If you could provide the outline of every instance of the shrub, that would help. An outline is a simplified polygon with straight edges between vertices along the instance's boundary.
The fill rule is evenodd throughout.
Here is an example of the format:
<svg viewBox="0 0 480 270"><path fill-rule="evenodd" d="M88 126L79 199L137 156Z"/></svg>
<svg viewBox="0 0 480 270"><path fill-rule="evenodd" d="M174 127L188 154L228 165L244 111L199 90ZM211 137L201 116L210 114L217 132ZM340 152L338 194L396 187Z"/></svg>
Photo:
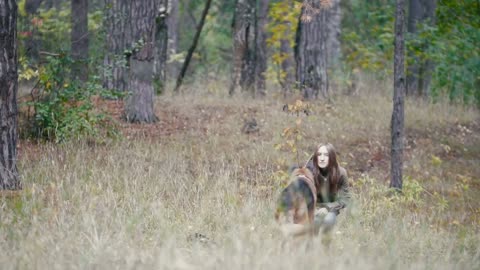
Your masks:
<svg viewBox="0 0 480 270"><path fill-rule="evenodd" d="M47 56L45 65L39 69L39 80L36 86L32 91L31 95L31 99L23 104L29 107L26 119L25 125L21 131L24 136L54 141L58 143L73 139L90 138L95 138L96 141L103 138L116 136L116 132L112 123L105 114L95 111L91 98L95 95L112 95L104 92L97 82L98 78L94 77L92 82L82 83L75 79L71 79L70 68L73 62L65 53L60 53L59 55Z"/></svg>

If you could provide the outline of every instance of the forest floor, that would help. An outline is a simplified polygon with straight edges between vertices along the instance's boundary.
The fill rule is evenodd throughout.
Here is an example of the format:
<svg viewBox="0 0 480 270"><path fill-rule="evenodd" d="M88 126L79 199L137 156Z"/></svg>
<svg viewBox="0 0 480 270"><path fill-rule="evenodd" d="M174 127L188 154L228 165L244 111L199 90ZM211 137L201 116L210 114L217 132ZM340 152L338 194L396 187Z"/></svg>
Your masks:
<svg viewBox="0 0 480 270"><path fill-rule="evenodd" d="M404 147L404 176L425 182L435 182L423 186L427 194L441 193L454 200L463 196L459 183L471 193L480 195L480 143L480 117L475 110L468 112L466 117L462 120L462 109L449 116L429 119L429 115L442 108L438 107L429 112L427 108L417 112L412 108L413 114L423 115L409 123L409 116L407 111ZM196 101L189 101L189 97L177 97L159 98L155 106L158 121L152 124L128 123L123 119L124 105L122 100L108 100L93 98L96 109L108 115L120 133L122 140L159 142L187 134L193 134L200 138L207 138L212 135L226 137L229 141L239 135L253 143L271 141L277 134L261 125L269 119L259 119L258 132L242 135L242 128L247 122L259 117L267 118L279 113L285 115L281 110L283 104L294 103L295 99L257 102L253 105L244 100L237 102L233 100L200 98ZM341 164L348 168L349 176L353 181L367 176L388 187L390 179L390 136L388 126L384 119L374 119L380 116L361 107L366 105L358 105L364 116L365 125L357 130L353 128L347 130L356 132L345 132L345 127L341 128L329 135L320 131L338 147ZM332 125L348 125L350 114L342 114L339 107L356 104L355 97L346 97L347 101L341 101L334 105L319 101L313 101L314 113L319 118L323 113L326 118L332 118ZM308 155L307 151L313 149L309 142L325 141L317 138L316 132L307 124L303 127L305 139L297 143L303 147L304 156ZM470 205L471 214L463 215L461 219L480 223L480 201ZM19 142L20 152L39 151L38 144L27 141ZM287 167L296 162L303 163L294 159L295 153L291 153L291 157L277 162L280 169L287 170ZM280 123L275 129L293 127L292 123ZM444 184L446 178L455 182ZM411 102L409 106L418 106L417 102ZM287 139L277 139L281 144ZM286 118L297 119L291 115ZM370 128L376 129L373 133Z"/></svg>
<svg viewBox="0 0 480 270"><path fill-rule="evenodd" d="M124 105L123 100L107 100L95 97L94 102L96 109L106 114L125 140L160 141L187 133L202 137L213 135L229 136L229 132L234 131L240 135L244 124L258 116L260 111L280 111L283 104L293 103L295 99L262 102L253 106L243 100L239 103L231 100L223 104L223 99L201 99L197 102L189 102L187 97L179 98L171 97L165 99L159 98L155 106L158 121L152 124L128 123L123 119ZM453 115L447 119L435 119L429 124L428 114L433 112L426 112L427 118L415 119L416 123L424 122L419 125L409 124L407 114L404 147L406 174L419 179L441 177L463 181L469 178L468 185L480 195L480 144L480 117L474 109L472 121ZM388 185L390 178L390 138L389 130L385 129L371 134L362 130L357 134L340 134L340 141L333 131L334 143L341 146L340 158L347 167L351 179L358 179L366 175ZM318 115L324 113L326 117L348 124L348 120L342 118L349 115L340 115L337 108L344 104L331 105L320 101L313 102ZM271 140L274 135L270 130L242 135L252 142ZM39 144L26 140L19 143L22 152L38 151ZM452 171L442 170L440 175L438 166L444 162L458 164L457 168L449 166ZM365 116L367 127L378 120L367 112ZM304 134L307 138L316 143L315 134ZM298 143L308 149L312 147L307 141ZM282 128L292 127L292 124L284 124ZM454 191L443 191L456 195ZM228 128L221 127L227 122ZM410 106L417 106L414 101ZM263 129L260 122L259 129Z"/></svg>
<svg viewBox="0 0 480 270"><path fill-rule="evenodd" d="M86 268L199 269L221 268L242 269L297 269L310 264L339 269L351 269L353 265L360 269L456 269L480 267L480 178L480 115L477 109L443 103L432 104L407 99L405 116L404 187L402 196L391 196L389 190L391 98L374 93L354 96L336 96L331 104L318 100L310 101L310 115L295 115L283 111L284 104L293 104L296 98L255 100L237 96L232 98L206 94L189 93L175 96L163 95L156 98L155 109L159 121L152 124L130 124L122 120L123 101L94 99L95 107L109 116L121 135L119 140L56 145L23 140L19 141L19 168L24 186L23 194L19 200L6 201L0 197L0 251L0 265L9 260L18 262L2 269L29 268ZM272 209L280 188L288 179L288 169L295 164L303 164L319 142L330 142L337 148L339 163L347 169L355 203L346 215L340 215L333 242L327 250L322 244L313 246L307 263L301 255L280 249L273 222ZM191 242L191 235L211 238L216 244L206 249ZM299 136L293 141L283 135L287 129L299 128ZM330 256L333 252L351 254L344 257ZM245 125L255 126L246 133Z"/></svg>
<svg viewBox="0 0 480 270"><path fill-rule="evenodd" d="M189 110L184 110L173 101L161 101L156 106L156 114L159 119L156 123L148 124L128 123L123 119L124 105L122 100L111 100L95 99L96 108L110 115L117 125L122 136L130 140L144 139L153 140L162 140L166 137L192 132L204 136L210 135L207 127L214 123L221 123L227 121L231 118L242 118L242 122L237 120L238 132L242 129L243 125L248 121L247 117L255 117L256 110L248 106L227 106L219 104L197 104ZM455 161L459 163L466 163L477 162L480 166L480 114L475 121L464 121L457 119L426 127L422 126L407 125L405 132L405 154L406 163L415 158L415 149L432 150L430 154L434 164L436 160L443 162ZM342 149L348 149L348 153L343 158L348 165L350 174L355 179L366 173L373 172L372 176L385 182L389 182L390 151L389 130L384 130L382 138L374 138L366 136L343 135ZM280 110L279 103L263 103L263 110ZM319 109L320 113L324 110L333 112L337 110L333 106L320 102ZM257 132L252 135L248 135L256 140L267 139L260 136L271 136L270 132ZM471 171L471 177L480 178L480 173L477 167L472 167L465 172ZM472 183L472 187L480 190L480 179ZM428 171L424 171L422 175L428 175ZM448 145L450 143L455 145L453 147ZM430 166L424 166L425 170ZM327 112L327 117L331 116Z"/></svg>

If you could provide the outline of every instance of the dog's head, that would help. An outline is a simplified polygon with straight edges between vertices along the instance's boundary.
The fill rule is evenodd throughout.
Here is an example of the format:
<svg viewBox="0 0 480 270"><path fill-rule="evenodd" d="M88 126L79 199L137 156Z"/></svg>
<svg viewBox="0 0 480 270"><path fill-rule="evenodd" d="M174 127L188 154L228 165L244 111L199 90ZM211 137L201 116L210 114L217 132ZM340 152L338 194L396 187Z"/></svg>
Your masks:
<svg viewBox="0 0 480 270"><path fill-rule="evenodd" d="M314 181L314 177L312 172L308 169L305 167L300 167L302 168L297 168L293 171L291 175L292 179L292 180L302 176L307 178L309 180Z"/></svg>

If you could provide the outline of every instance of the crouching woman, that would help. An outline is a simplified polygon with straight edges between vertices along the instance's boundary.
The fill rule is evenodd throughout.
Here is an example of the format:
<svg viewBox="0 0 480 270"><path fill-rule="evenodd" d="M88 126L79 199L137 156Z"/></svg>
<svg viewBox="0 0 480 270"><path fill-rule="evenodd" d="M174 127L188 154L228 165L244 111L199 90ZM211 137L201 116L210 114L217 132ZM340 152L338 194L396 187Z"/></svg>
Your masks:
<svg viewBox="0 0 480 270"><path fill-rule="evenodd" d="M347 177L347 173L345 169L338 165L336 152L332 144L328 143L318 145L315 152L312 156L311 160L307 163L306 167L313 173L317 194L317 203L314 220L317 234L320 230L324 233L331 231L335 224L337 216L343 208L345 208L349 202L351 197Z"/></svg>

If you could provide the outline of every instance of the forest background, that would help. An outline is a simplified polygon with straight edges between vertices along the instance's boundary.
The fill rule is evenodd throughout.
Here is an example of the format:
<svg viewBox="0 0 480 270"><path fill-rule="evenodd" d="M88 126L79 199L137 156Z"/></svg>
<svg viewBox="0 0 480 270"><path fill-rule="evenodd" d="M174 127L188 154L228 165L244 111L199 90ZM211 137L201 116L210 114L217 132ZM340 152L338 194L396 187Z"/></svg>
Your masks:
<svg viewBox="0 0 480 270"><path fill-rule="evenodd" d="M390 158L390 119L392 111L395 1L321 1L329 12L319 16L317 5L301 15L301 1L211 1L208 12L204 12L206 0L158 1L168 7L152 20L160 46L148 53L141 53L148 41L132 38L129 44L114 39L129 34L125 22L138 26L143 24L122 13L129 9L118 1L20 0L18 4L19 120L18 166L23 190L0 196L0 263L3 269L32 268L210 268L309 268L313 265L343 269L354 267L374 269L480 269L479 229L480 225L480 162L479 118L480 92L480 3L476 1L407 1L406 63L407 89L405 120L403 193L393 193L388 189ZM281 240L273 222L273 207L280 188L287 184L289 165L304 163L320 141L332 142L338 149L341 165L347 168L354 196L352 207L339 217L339 223L328 246L319 241L306 251L298 252L281 248ZM298 23L311 27L325 27L322 42L327 52L319 81L329 78L315 90L308 78L299 81L298 73L309 74L308 68L298 71ZM121 76L142 68L142 58L154 60L150 115L141 120L128 115L131 81ZM261 27L253 40L264 45L251 44L252 39L241 39L236 28L240 20ZM250 72L245 66L259 58L261 48L265 57L264 72ZM147 18L152 7L142 1L125 1L139 6L137 18ZM74 28L81 13L86 15L88 28ZM239 9L239 2L253 3L255 14ZM190 51L191 59L182 79L178 79ZM206 17L200 35L196 35L204 13ZM252 60L246 51L257 47ZM87 36L89 46L81 45ZM190 48L198 37L195 50ZM167 48L164 55L158 48Z"/></svg>

